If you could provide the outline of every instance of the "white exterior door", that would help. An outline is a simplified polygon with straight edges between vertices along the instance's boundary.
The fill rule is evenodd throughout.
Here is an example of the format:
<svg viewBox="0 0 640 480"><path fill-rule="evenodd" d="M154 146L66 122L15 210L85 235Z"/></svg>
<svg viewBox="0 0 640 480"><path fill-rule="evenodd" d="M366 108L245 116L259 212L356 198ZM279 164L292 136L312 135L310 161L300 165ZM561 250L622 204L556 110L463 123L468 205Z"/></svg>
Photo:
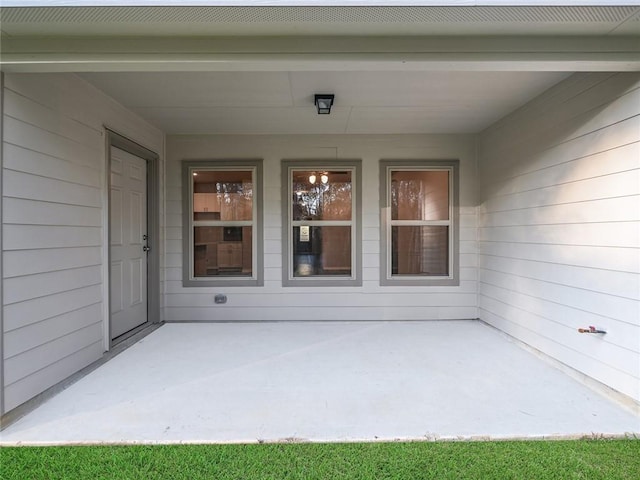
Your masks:
<svg viewBox="0 0 640 480"><path fill-rule="evenodd" d="M110 195L110 336L112 340L147 322L147 166L145 160L112 146L111 150Z"/></svg>

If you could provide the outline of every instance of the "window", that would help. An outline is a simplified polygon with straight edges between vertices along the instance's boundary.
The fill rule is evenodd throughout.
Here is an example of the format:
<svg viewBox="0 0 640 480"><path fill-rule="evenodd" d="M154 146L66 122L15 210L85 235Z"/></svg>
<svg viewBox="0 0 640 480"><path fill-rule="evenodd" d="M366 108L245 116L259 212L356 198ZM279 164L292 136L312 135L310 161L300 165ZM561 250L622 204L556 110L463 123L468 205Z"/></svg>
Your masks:
<svg viewBox="0 0 640 480"><path fill-rule="evenodd" d="M382 221L381 246L381 285L459 285L458 264L458 161L431 162L423 161L382 161L380 170Z"/></svg>
<svg viewBox="0 0 640 480"><path fill-rule="evenodd" d="M283 230L283 285L288 286L354 286L361 285L361 228L359 223L360 213L360 161L327 161L323 162L285 161L283 165L283 203L284 207Z"/></svg>
<svg viewBox="0 0 640 480"><path fill-rule="evenodd" d="M260 190L262 171L262 161L183 161L183 205L184 227L183 239L184 261L183 285L188 286L257 286L263 284L262 261L261 196Z"/></svg>

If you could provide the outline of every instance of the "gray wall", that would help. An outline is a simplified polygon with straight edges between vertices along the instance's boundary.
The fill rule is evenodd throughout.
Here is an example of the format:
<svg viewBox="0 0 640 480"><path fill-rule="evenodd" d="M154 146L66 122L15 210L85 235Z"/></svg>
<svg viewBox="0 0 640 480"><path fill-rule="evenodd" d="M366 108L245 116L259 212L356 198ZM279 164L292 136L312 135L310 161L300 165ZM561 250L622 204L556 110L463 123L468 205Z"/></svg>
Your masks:
<svg viewBox="0 0 640 480"><path fill-rule="evenodd" d="M578 371L640 401L640 252L640 77L637 73L575 74L481 134L479 144L479 168L481 183L481 199L479 211L479 314L482 319ZM577 328L590 325L602 326L609 332L604 336L577 333Z"/></svg>
<svg viewBox="0 0 640 480"><path fill-rule="evenodd" d="M3 175L4 179L3 206L4 261L3 265L4 369L4 412L12 409L101 357L106 348L104 319L107 293L103 265L106 249L106 189L104 124L130 137L151 149L160 152L163 145L163 135L76 76L67 74L6 74L4 89Z"/></svg>
<svg viewBox="0 0 640 480"><path fill-rule="evenodd" d="M482 133L477 143L475 136L420 135L176 136L168 138L168 163L165 175L166 223L162 225L166 246L163 266L165 319L176 321L423 319L481 318L560 361L637 400L640 377L639 235L640 75L600 73L575 75ZM104 124L150 149L162 153L162 134L74 75L5 75L3 131L3 234L4 412L12 409L100 357L106 347L105 324L106 185ZM180 162L184 158L265 158L265 287L182 288L182 235ZM281 287L281 159L356 158L363 159L363 287L303 289ZM461 284L457 287L381 287L379 283L379 242L378 159L461 159ZM610 332L604 337L577 334L578 326L601 325ZM212 295L221 291L229 296L228 304L215 306ZM481 186L480 198L476 193L478 174ZM476 146L481 170L476 171Z"/></svg>
<svg viewBox="0 0 640 480"><path fill-rule="evenodd" d="M419 320L477 318L476 249L476 137L469 135L307 135L273 136L222 136L167 136L167 200L165 317L169 321L327 320L390 320L413 319ZM233 159L264 158L265 228L265 281L263 287L240 287L214 288L182 286L182 199L180 165L181 159ZM363 283L362 287L282 287L282 249L281 160L286 159L363 159ZM380 254L379 159L460 159L461 241L460 250L461 284L454 287L380 287ZM215 293L226 293L229 300L225 305L214 305Z"/></svg>

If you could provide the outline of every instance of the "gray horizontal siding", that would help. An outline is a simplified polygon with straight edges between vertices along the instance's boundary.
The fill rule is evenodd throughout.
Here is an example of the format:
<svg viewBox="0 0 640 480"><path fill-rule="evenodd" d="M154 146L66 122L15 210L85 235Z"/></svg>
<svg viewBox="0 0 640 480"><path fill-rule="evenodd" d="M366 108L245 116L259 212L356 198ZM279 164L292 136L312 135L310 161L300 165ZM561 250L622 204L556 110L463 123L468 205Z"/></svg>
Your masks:
<svg viewBox="0 0 640 480"><path fill-rule="evenodd" d="M101 264L102 258L101 246L94 247L76 247L52 249L53 248L47 248L35 250L22 250L6 251L3 258L4 276L5 279L24 275L29 275L33 274Z"/></svg>
<svg viewBox="0 0 640 480"><path fill-rule="evenodd" d="M104 317L105 293L103 261L105 190L105 148L104 125L109 125L157 151L161 151L163 140L161 133L76 76L51 74L5 75L3 119L3 263L4 412L9 411L101 357L104 349Z"/></svg>
<svg viewBox="0 0 640 480"><path fill-rule="evenodd" d="M101 340L71 353L54 363L48 364L44 364L43 368L21 379L14 383L6 385L4 393L5 397L5 410L9 411L42 392L48 388L55 385L78 371L81 365L85 366L90 364L102 355L104 349Z"/></svg>
<svg viewBox="0 0 640 480"><path fill-rule="evenodd" d="M92 266L78 267L50 272L33 274L4 279L4 299L5 305L10 305L39 297L34 297L34 291L43 297L62 292L70 291L92 285L97 285L101 283L102 279L102 269L101 265L96 265Z"/></svg>
<svg viewBox="0 0 640 480"><path fill-rule="evenodd" d="M479 242L479 314L482 319L583 373L640 402L640 160L640 75L636 73L575 74L484 132L479 139L479 168L481 183L478 236ZM580 334L577 330L590 325L602 327L608 332L605 336Z"/></svg>
<svg viewBox="0 0 640 480"><path fill-rule="evenodd" d="M167 165L166 204L165 307L167 321L200 321L363 320L427 320L477 318L477 281L476 140L474 136L454 135L336 135L246 136L240 141L234 136L203 136L168 136L167 143L168 158ZM182 284L182 196L180 172L180 160L200 158L264 158L264 287L184 288ZM280 173L282 159L331 158L362 158L363 166L362 253L362 287L329 287L307 288L282 286L282 189ZM460 270L461 285L447 287L380 287L380 254L379 159L404 159L460 159ZM216 293L226 293L229 301L224 305L214 305L213 298Z"/></svg>
<svg viewBox="0 0 640 480"><path fill-rule="evenodd" d="M101 305L99 302L88 306L80 308L76 310L42 320L37 326L37 328L17 328L6 333L5 336L5 354L7 358L16 357L22 353L40 346L76 331L95 324L97 320L101 319Z"/></svg>
<svg viewBox="0 0 640 480"><path fill-rule="evenodd" d="M220 310L209 307L190 307L178 308L166 307L166 320L175 322L192 321L214 322L250 321L369 321L452 320L473 318L477 311L475 300L471 306L414 306L410 307L400 306L376 307L366 306L309 308L305 307L275 307L271 308L244 306L233 309Z"/></svg>

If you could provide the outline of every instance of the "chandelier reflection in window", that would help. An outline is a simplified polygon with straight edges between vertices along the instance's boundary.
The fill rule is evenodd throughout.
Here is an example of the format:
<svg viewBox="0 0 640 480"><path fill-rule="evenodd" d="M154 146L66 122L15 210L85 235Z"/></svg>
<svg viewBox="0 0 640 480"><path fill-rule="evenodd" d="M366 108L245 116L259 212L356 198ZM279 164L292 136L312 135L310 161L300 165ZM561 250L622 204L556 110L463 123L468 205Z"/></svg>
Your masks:
<svg viewBox="0 0 640 480"><path fill-rule="evenodd" d="M329 176L328 172L308 171L304 172L300 171L294 175L294 218L297 220L318 220L322 218L323 211L325 200L325 195L331 188L329 184Z"/></svg>
<svg viewBox="0 0 640 480"><path fill-rule="evenodd" d="M293 215L293 221L328 220L343 220L351 218L351 171L305 170L292 171Z"/></svg>
<svg viewBox="0 0 640 480"><path fill-rule="evenodd" d="M329 182L328 172L324 172L320 174L320 178L321 184L325 185ZM309 176L309 183L314 186L317 180L317 176L316 171Z"/></svg>

